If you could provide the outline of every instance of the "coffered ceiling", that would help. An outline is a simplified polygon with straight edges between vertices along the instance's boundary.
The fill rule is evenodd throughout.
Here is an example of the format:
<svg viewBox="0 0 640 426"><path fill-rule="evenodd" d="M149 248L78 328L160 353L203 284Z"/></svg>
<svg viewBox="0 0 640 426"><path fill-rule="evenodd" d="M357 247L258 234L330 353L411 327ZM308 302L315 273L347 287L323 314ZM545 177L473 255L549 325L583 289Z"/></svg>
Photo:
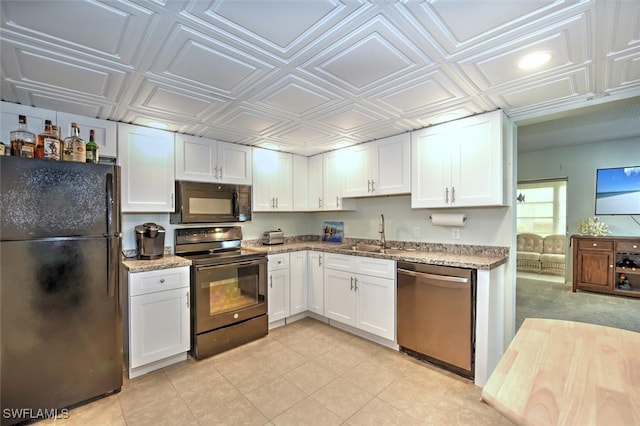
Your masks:
<svg viewBox="0 0 640 426"><path fill-rule="evenodd" d="M237 143L270 147L307 156L334 149L337 144L348 145L368 141L499 108L513 117L584 106L607 99L623 99L640 95L640 4L638 0L553 1L477 0L384 1L292 0L143 0L127 1L113 0L33 1L2 0L1 9L0 47L2 100L95 117L145 125L157 120L166 124L169 130ZM524 71L517 66L524 54L541 51L551 54L550 60L539 69Z"/></svg>

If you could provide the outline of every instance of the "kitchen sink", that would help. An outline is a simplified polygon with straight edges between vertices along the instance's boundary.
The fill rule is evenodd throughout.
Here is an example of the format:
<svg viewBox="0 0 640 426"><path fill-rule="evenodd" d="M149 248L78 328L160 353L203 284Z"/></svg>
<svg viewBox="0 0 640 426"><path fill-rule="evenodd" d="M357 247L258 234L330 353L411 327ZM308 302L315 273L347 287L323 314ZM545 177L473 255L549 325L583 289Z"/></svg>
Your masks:
<svg viewBox="0 0 640 426"><path fill-rule="evenodd" d="M359 244L355 245L343 245L338 248L359 252L377 253L386 254L391 254L398 253L403 251L402 249L394 248L384 248L378 245L372 245Z"/></svg>

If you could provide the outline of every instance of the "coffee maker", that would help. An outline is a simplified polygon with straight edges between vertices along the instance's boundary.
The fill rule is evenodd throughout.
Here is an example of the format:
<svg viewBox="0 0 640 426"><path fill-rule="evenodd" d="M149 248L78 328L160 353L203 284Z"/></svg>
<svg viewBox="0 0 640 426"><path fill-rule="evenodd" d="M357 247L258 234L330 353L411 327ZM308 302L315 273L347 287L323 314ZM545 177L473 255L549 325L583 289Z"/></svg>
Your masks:
<svg viewBox="0 0 640 426"><path fill-rule="evenodd" d="M134 228L138 259L147 260L157 259L163 257L164 252L165 230L163 227L154 223L145 223Z"/></svg>

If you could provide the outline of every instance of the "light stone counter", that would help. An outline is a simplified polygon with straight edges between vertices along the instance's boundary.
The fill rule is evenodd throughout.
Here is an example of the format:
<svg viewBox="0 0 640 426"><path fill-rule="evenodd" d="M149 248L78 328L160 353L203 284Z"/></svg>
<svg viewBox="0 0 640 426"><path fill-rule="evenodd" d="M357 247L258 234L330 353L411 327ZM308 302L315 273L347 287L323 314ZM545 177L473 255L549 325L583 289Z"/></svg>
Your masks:
<svg viewBox="0 0 640 426"><path fill-rule="evenodd" d="M161 258L152 260L123 259L122 263L127 270L132 273L139 272L144 272L178 267L191 265L191 261L185 258L173 255L165 255Z"/></svg>
<svg viewBox="0 0 640 426"><path fill-rule="evenodd" d="M348 239L343 243L332 243L310 240L301 241L295 238L285 238L285 243L278 245L262 245L256 240L243 242L243 249L251 251L262 252L269 254L273 254L307 250L362 256L419 263L486 270L491 270L507 262L509 247L461 245L422 243L392 242L387 243L388 249L383 253L356 250L352 248L358 244L369 244L374 245L376 241Z"/></svg>

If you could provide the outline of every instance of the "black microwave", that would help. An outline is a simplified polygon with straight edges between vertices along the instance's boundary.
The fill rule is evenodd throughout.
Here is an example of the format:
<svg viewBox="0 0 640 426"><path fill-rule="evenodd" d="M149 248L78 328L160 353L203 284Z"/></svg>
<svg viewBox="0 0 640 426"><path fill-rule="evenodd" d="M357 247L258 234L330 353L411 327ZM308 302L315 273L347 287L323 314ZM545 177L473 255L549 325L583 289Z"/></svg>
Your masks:
<svg viewBox="0 0 640 426"><path fill-rule="evenodd" d="M247 185L224 184L182 181L176 181L176 188L175 192L176 202L175 212L170 215L170 223L182 224L199 223L243 222L251 220L251 186Z"/></svg>

